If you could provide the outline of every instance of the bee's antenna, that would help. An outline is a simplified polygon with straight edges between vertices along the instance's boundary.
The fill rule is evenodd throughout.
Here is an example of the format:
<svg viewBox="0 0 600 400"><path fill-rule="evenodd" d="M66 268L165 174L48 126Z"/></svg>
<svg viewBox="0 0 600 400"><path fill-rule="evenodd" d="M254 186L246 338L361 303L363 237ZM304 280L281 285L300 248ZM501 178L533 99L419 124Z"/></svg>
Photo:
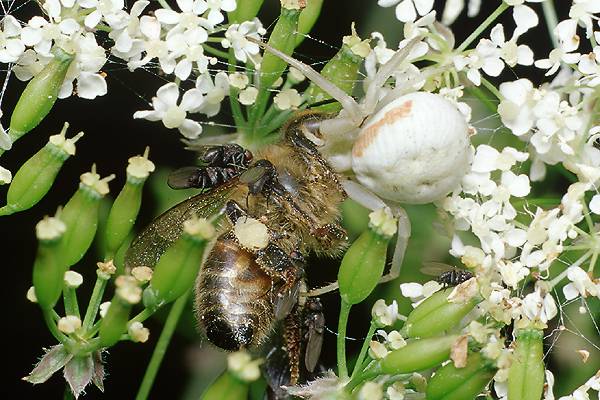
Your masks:
<svg viewBox="0 0 600 400"><path fill-rule="evenodd" d="M274 48L268 44L256 39L247 36L247 40L248 40L260 46L266 50L284 61L291 66L297 69L309 79L334 98L353 116L361 116L359 105L353 98L324 77L310 66Z"/></svg>

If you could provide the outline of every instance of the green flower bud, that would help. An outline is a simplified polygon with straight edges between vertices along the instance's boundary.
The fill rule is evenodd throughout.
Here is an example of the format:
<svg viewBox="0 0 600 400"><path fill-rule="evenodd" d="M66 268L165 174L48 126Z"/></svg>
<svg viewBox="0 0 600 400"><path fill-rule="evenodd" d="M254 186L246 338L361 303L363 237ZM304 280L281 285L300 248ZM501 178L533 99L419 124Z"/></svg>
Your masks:
<svg viewBox="0 0 600 400"><path fill-rule="evenodd" d="M358 78L358 72L364 58L369 54L370 50L369 41L360 39L357 35L353 24L352 26L352 34L343 38L343 43L342 47L338 52L325 66L320 73L326 78L339 88L348 94L352 94L355 83ZM320 102L331 98L332 97L312 82L306 92L309 97L308 104ZM334 113L340 111L342 107L338 102L322 105L312 108L315 110Z"/></svg>
<svg viewBox="0 0 600 400"><path fill-rule="evenodd" d="M237 5L236 9L228 14L228 19L231 24L236 23L243 23L241 22L252 20L258 13L263 4L264 0L237 0Z"/></svg>
<svg viewBox="0 0 600 400"><path fill-rule="evenodd" d="M342 299L349 304L356 304L362 302L373 290L381 278L385 265L386 260L387 246L391 238L396 233L396 220L387 209L381 209L371 213L369 227L352 245L347 251L341 263L338 275L339 289Z"/></svg>
<svg viewBox="0 0 600 400"><path fill-rule="evenodd" d="M60 256L60 245L64 234L66 230L65 224L59 219L55 217L43 217L45 218L36 225L36 233L39 243L37 254L33 268L33 284L37 301L43 309L49 309L53 308L60 296L63 286L63 281L66 269L67 269Z"/></svg>
<svg viewBox="0 0 600 400"><path fill-rule="evenodd" d="M387 374L397 374L410 373L435 367L448 359L450 355L452 345L457 339L456 335L414 340L407 343L404 347L390 352L382 359L380 364L382 373Z"/></svg>
<svg viewBox="0 0 600 400"><path fill-rule="evenodd" d="M91 171L81 175L81 181L79 188L67 203L61 213L61 218L68 227L62 242L61 252L65 263L69 266L73 265L81 259L91 244L96 232L98 221L98 212L101 198L109 192L108 182L114 178L114 174L102 179L95 171L95 164Z"/></svg>
<svg viewBox="0 0 600 400"><path fill-rule="evenodd" d="M298 34L296 38L296 48L304 39L306 34L310 32L320 14L324 0L306 0L306 7L302 11L299 18L298 25Z"/></svg>
<svg viewBox="0 0 600 400"><path fill-rule="evenodd" d="M229 371L225 371L219 378L209 386L206 392L202 395L201 399L204 400L238 399L246 399L248 396L249 388L249 384L237 378Z"/></svg>
<svg viewBox="0 0 600 400"><path fill-rule="evenodd" d="M74 58L74 56L65 52L57 46L53 51L54 57L27 85L20 97L15 107L11 117L9 134L13 142L37 126L49 112L53 106L57 98L60 89L63 83L69 67Z"/></svg>
<svg viewBox="0 0 600 400"><path fill-rule="evenodd" d="M454 363L450 363L437 370L435 374L430 380L427 387L427 400L454 400L475 399L482 392L492 379L496 371L495 366L478 353L470 353L468 357L466 366L462 368L457 368Z"/></svg>
<svg viewBox="0 0 600 400"><path fill-rule="evenodd" d="M297 32L299 18L301 11L300 6L294 8L290 3L295 3L291 0L282 0L281 13L267 43L272 47L279 50L288 55L291 55L296 45L296 37L295 32ZM268 96L270 92L265 92L266 89L270 88L281 75L287 66L286 62L269 52L265 52L260 69L260 77L259 86L264 95ZM295 2L297 5L301 2Z"/></svg>
<svg viewBox="0 0 600 400"><path fill-rule="evenodd" d="M215 235L215 229L207 220L194 217L184 223L183 235L163 254L157 263L148 290L150 294L145 294L144 298L148 297L155 303L161 304L175 300L191 288L202 262L204 250L208 241Z"/></svg>
<svg viewBox="0 0 600 400"><path fill-rule="evenodd" d="M137 303L141 300L142 292L135 278L123 275L118 277L115 281L117 288L106 314L102 320L99 333L100 341L102 347L110 347L117 343L120 339L122 334L126 332L129 319L130 311L133 305Z"/></svg>
<svg viewBox="0 0 600 400"><path fill-rule="evenodd" d="M435 293L420 304L409 314L406 322L401 331L403 336L412 337L428 337L438 335L458 325L463 318L481 301L481 298L474 293L466 299L463 298L449 301L448 296L455 288L449 288Z"/></svg>
<svg viewBox="0 0 600 400"><path fill-rule="evenodd" d="M50 137L48 143L39 151L23 164L14 177L7 193L7 205L0 209L0 215L7 215L28 209L38 203L48 192L64 162L71 156L75 154L75 144L80 137L84 135L82 131L74 137L67 139L65 135L69 125L66 121L61 132L62 133Z"/></svg>
<svg viewBox="0 0 600 400"><path fill-rule="evenodd" d="M144 155L140 156L130 157L127 169L127 180L123 188L115 200L108 216L106 226L106 247L109 258L114 255L130 233L139 211L141 203L143 185L150 172L154 171L155 167L153 163L147 159L149 148L146 148Z"/></svg>
<svg viewBox="0 0 600 400"><path fill-rule="evenodd" d="M545 369L543 359L543 331L532 329L517 330L512 363L509 370L508 383L508 395L510 400L535 400L541 398L543 391L545 376Z"/></svg>

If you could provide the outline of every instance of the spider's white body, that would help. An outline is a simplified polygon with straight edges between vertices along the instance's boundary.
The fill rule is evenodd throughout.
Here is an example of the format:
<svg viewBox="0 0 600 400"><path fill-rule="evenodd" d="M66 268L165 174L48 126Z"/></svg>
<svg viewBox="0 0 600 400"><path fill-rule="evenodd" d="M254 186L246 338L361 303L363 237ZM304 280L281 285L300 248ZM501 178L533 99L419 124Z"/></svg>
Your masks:
<svg viewBox="0 0 600 400"><path fill-rule="evenodd" d="M461 179L468 171L470 159L470 145L468 127L464 117L453 103L441 96L425 92L413 92L393 100L376 113L362 128L352 147L352 170L360 183L384 199L404 203L419 204L432 202L442 197L457 187Z"/></svg>

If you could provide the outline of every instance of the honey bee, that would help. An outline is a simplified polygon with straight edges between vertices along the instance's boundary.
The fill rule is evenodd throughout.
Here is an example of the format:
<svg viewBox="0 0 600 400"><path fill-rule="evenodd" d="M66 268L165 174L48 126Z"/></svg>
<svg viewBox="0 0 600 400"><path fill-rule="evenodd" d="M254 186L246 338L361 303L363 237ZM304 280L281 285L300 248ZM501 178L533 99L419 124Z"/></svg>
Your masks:
<svg viewBox="0 0 600 400"><path fill-rule="evenodd" d="M441 284L445 287L456 286L474 277L473 273L469 271L451 266L447 264L436 262L425 262L420 270L424 274L437 277L437 282Z"/></svg>
<svg viewBox="0 0 600 400"><path fill-rule="evenodd" d="M271 379L277 386L297 383L302 369L313 372L321 349L324 323L320 304L317 299L307 298L305 276L306 266L305 255L312 253L333 257L339 256L348 243L346 233L339 224L340 216L339 206L346 196L338 177L307 137L327 115L306 111L291 119L282 130L282 138L279 143L267 146L254 154L237 145L212 146L200 153L201 167L184 167L171 175L168 184L173 188L200 188L203 192L178 204L161 215L136 238L127 252L125 262L127 268L155 265L161 254L182 234L182 223L193 215L205 217L221 214L217 229L217 238L205 257L195 285L195 311L200 330L210 342L225 350L256 349L265 344L278 325L282 325L285 351L290 370ZM248 221L264 224L268 233L268 243L258 249L245 246L236 234L236 224ZM304 349L304 368L300 367L301 349Z"/></svg>

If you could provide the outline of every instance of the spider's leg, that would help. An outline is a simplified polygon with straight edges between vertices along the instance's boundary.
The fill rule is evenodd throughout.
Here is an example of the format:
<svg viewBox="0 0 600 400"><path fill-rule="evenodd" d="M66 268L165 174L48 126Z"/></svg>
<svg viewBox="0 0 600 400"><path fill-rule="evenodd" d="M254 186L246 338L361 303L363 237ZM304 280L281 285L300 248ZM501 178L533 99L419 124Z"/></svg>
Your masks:
<svg viewBox="0 0 600 400"><path fill-rule="evenodd" d="M411 223L405 210L400 205L391 205L384 203L381 199L358 183L347 180L342 183L344 189L350 198L367 208L372 210L376 210L386 206L390 208L395 216L398 220L397 240L392 259L392 262L389 271L380 279L380 283L391 281L399 276L404 256L411 233Z"/></svg>
<svg viewBox="0 0 600 400"><path fill-rule="evenodd" d="M415 45L421 41L422 36L417 36L409 41L406 46L396 52L389 61L380 67L369 87L365 95L364 106L364 110L368 113L372 113L375 109L379 100L379 92L382 87L398 68L401 63L405 60L413 49Z"/></svg>
<svg viewBox="0 0 600 400"><path fill-rule="evenodd" d="M262 47L266 50L284 61L289 65L297 69L311 81L339 102L348 113L352 120L358 125L362 122L363 118L359 105L353 98L324 77L310 66L274 48L267 44L253 38L247 37L248 40Z"/></svg>

